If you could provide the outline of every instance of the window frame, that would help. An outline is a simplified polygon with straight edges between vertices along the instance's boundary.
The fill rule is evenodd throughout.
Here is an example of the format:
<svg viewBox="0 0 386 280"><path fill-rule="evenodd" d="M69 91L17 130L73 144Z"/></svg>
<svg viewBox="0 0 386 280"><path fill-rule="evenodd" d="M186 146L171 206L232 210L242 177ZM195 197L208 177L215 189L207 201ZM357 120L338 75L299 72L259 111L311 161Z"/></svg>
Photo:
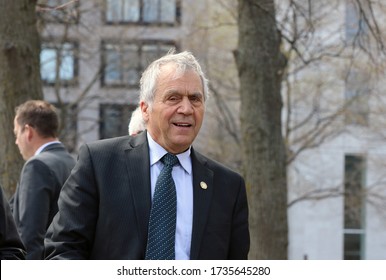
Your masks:
<svg viewBox="0 0 386 280"><path fill-rule="evenodd" d="M130 104L108 103L100 103L99 106L99 139L105 139L127 135L129 134L128 131L128 127L132 113L136 108L138 106L135 104ZM120 108L120 113L124 112L123 113L120 120L119 121L120 124L124 123L126 125L121 125L121 129L123 130L118 132L113 135L106 136L104 131L104 124L105 122L103 109L109 107L116 107ZM125 131L125 133L122 132Z"/></svg>
<svg viewBox="0 0 386 280"><path fill-rule="evenodd" d="M79 70L79 43L74 40L67 40L63 42L52 40L42 40L41 47L40 55L39 60L40 58L40 73L42 82L44 86L53 86L57 85L66 87L69 86L78 86ZM44 66L43 68L42 54L45 49L55 50L55 68L56 70L57 59L59 51L63 51L63 47L58 48L58 46L62 46L65 44L70 44L72 47L71 52L72 50L72 65L73 63L72 77L69 79L62 79L57 77L55 72L55 78L52 80L48 80L44 78L43 72ZM60 68L59 70L59 76L60 74Z"/></svg>
<svg viewBox="0 0 386 280"><path fill-rule="evenodd" d="M343 259L364 259L365 221L365 200L363 194L366 183L366 158L364 155L352 154L346 154L344 158L344 204L343 235ZM354 212L358 212L360 214L356 218L360 221L356 226L348 225L346 220L351 220L351 209L353 205L350 205L353 199L354 196L354 200L359 201L358 205L354 205ZM358 239L356 244L352 242L352 237L357 237ZM351 185L358 189L353 189L348 192L347 189ZM355 171L351 169L354 165L359 166ZM350 182L352 177L356 180L354 183ZM358 248L357 250L352 250L352 245Z"/></svg>
<svg viewBox="0 0 386 280"><path fill-rule="evenodd" d="M178 46L175 41L167 40L152 40L130 41L126 41L122 42L115 40L103 40L101 43L101 64L102 68L101 77L100 83L102 88L122 88L137 89L139 86L139 81L142 73L151 61L149 60L147 64L141 63L144 58L144 48L148 46L153 46L158 48L158 53L157 57L164 55L170 48L174 48L178 51ZM125 82L125 78L129 75L125 75L124 64L121 63L125 61L121 54L121 59L117 61L120 65L120 71L118 74L121 80L117 82L108 82L106 70L109 66L107 63L106 52L106 45L116 45L120 54L122 53L122 49L126 46L132 45L137 47L137 55L138 59L137 64L135 68L137 72L136 82L131 84ZM162 48L165 48L165 52L161 52Z"/></svg>
<svg viewBox="0 0 386 280"><path fill-rule="evenodd" d="M152 22L148 22L144 20L144 6L143 2L147 0L137 0L139 3L139 13L138 20L122 20L122 16L116 20L109 20L107 14L108 10L108 6L107 1L109 0L104 0L104 8L102 12L102 16L103 20L106 25L130 25L153 26L160 26L173 27L181 25L181 0L175 0L175 18L174 22L167 22L159 20ZM112 0L115 1L130 1L128 0ZM160 4L163 0L159 0ZM121 7L125 5L121 4Z"/></svg>

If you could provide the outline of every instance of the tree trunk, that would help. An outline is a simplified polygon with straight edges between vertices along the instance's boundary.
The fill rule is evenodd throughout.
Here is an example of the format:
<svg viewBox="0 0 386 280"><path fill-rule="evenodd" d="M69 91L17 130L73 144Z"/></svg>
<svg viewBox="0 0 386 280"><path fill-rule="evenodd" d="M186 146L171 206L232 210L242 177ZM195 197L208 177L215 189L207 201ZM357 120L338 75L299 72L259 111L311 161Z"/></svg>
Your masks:
<svg viewBox="0 0 386 280"><path fill-rule="evenodd" d="M0 0L0 182L4 188L6 194L9 196L14 192L16 186L23 162L15 142L13 131L14 108L21 103L29 99L42 99L43 97L40 75L40 42L38 33L36 27L36 16L35 11L36 1L26 0Z"/></svg>
<svg viewBox="0 0 386 280"><path fill-rule="evenodd" d="M243 154L243 167L248 193L250 216L251 247L249 259L287 259L288 236L287 209L286 162L285 148L281 128L281 112L282 108L281 91L281 74L286 62L280 51L280 37L276 28L274 0L239 0L239 42L238 49L235 54L240 80L241 108L240 114Z"/></svg>

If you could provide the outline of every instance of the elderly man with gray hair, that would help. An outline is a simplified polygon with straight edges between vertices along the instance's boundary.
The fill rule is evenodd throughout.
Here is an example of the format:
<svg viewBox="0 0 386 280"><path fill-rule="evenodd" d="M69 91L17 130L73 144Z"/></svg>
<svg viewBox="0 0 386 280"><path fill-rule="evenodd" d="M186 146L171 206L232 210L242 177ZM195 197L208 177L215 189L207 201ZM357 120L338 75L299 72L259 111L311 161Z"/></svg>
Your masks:
<svg viewBox="0 0 386 280"><path fill-rule="evenodd" d="M59 211L52 223L45 238L46 259L143 259L182 260L213 259L217 260L234 259L247 259L250 243L248 224L248 209L245 184L243 178L235 172L201 154L193 148L192 144L200 130L206 108L205 103L208 98L208 82L196 58L189 51L179 53L171 52L150 64L144 72L140 81L140 107L147 129L134 137L126 136L109 139L86 144L80 149L78 162L69 178L63 187L59 200Z"/></svg>

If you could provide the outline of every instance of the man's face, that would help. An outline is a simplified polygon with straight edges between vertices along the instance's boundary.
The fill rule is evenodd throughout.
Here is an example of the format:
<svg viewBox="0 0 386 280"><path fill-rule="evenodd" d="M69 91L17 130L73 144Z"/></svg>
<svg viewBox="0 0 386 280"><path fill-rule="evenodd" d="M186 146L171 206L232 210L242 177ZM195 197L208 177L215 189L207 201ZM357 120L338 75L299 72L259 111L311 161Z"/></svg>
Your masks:
<svg viewBox="0 0 386 280"><path fill-rule="evenodd" d="M26 127L21 127L17 121L16 117L15 116L14 123L14 131L15 139L16 137L15 143L18 147L21 154L24 160L28 160L31 156L32 158L33 153L31 153L28 143L28 133L27 129L24 128Z"/></svg>
<svg viewBox="0 0 386 280"><path fill-rule="evenodd" d="M153 103L150 109L147 103L141 102L141 107L145 121L147 121L147 129L154 140L169 152L175 154L181 153L188 149L197 135L201 127L205 110L203 88L201 80L198 74L190 70L179 76L175 77L175 64L163 65L156 86L156 91Z"/></svg>

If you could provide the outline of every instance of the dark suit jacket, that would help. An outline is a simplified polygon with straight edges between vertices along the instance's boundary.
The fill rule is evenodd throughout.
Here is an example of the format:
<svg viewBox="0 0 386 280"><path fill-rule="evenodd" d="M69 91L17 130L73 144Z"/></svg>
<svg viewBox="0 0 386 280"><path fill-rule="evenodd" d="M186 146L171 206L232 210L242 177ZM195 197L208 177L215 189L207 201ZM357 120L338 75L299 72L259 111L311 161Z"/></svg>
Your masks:
<svg viewBox="0 0 386 280"><path fill-rule="evenodd" d="M149 152L146 131L134 137L128 136L99 141L84 145L80 150L78 161L71 175L62 190L59 200L59 210L48 231L45 241L46 259L144 259L146 247L151 201ZM244 180L240 175L205 157L192 149L193 187L193 223L191 247L191 259L246 259L249 249L248 210ZM208 185L207 190L200 187L202 181Z"/></svg>
<svg viewBox="0 0 386 280"><path fill-rule="evenodd" d="M27 254L26 259L44 259L44 239L46 231L58 209L57 202L61 188L68 177L75 164L75 159L69 154L61 143L56 143L45 147L41 153L30 158L24 165L21 173L20 180L13 198L13 215L21 238L27 250Z"/></svg>
<svg viewBox="0 0 386 280"><path fill-rule="evenodd" d="M4 196L0 185L0 260L13 259L25 259L25 249L17 231L11 211L8 202Z"/></svg>

